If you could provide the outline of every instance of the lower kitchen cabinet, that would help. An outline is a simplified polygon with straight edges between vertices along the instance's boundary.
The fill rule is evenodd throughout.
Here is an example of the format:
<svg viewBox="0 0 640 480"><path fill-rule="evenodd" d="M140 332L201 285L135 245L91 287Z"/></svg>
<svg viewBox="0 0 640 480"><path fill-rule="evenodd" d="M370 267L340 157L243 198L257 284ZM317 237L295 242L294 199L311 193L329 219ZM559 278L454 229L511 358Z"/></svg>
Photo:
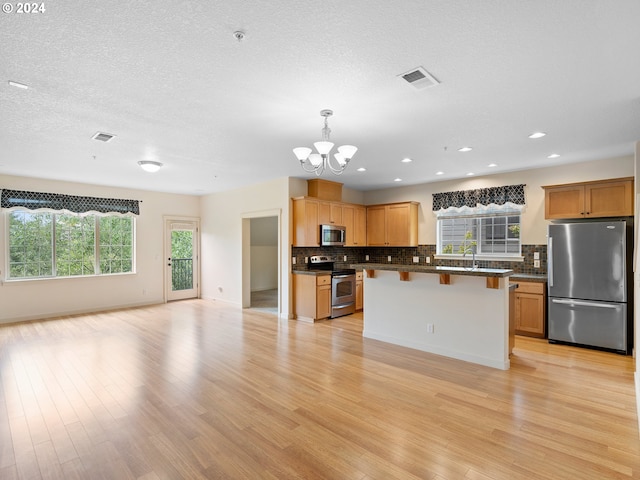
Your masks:
<svg viewBox="0 0 640 480"><path fill-rule="evenodd" d="M360 271L356 273L356 307L355 307L357 311L363 310L363 273L364 272Z"/></svg>
<svg viewBox="0 0 640 480"><path fill-rule="evenodd" d="M331 313L331 275L319 275L299 274L293 273L293 282L294 314L297 319L304 321L313 321L330 317Z"/></svg>
<svg viewBox="0 0 640 480"><path fill-rule="evenodd" d="M518 284L518 288L515 291L515 334L543 338L546 336L546 283L542 282L530 282L515 280L514 282Z"/></svg>

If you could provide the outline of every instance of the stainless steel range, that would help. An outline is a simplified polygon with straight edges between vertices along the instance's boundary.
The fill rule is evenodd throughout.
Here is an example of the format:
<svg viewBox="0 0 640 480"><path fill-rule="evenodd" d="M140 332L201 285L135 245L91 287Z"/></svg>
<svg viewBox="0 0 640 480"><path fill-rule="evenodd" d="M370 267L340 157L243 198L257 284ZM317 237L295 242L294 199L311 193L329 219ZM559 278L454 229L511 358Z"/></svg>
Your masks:
<svg viewBox="0 0 640 480"><path fill-rule="evenodd" d="M331 285L331 318L347 315L355 312L355 296L356 288L355 269L348 268L340 269L335 269L334 265L336 261L336 257L332 256L311 256L310 260L313 269L317 270L330 271L332 280Z"/></svg>

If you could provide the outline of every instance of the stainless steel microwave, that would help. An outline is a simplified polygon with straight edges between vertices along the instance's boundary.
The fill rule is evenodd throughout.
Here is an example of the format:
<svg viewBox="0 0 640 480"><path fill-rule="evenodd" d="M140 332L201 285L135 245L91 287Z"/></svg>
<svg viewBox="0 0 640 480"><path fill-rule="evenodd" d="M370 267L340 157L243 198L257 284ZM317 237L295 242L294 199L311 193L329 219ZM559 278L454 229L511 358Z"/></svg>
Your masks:
<svg viewBox="0 0 640 480"><path fill-rule="evenodd" d="M324 225L320 225L320 244L323 246L344 246L346 238L346 227L342 226L322 224Z"/></svg>

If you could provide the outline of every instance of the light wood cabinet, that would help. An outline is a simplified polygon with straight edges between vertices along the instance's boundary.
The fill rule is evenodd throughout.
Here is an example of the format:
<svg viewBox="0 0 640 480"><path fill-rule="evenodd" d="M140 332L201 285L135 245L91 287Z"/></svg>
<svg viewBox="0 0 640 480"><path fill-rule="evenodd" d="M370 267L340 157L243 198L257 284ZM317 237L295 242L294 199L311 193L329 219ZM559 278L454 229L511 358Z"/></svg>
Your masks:
<svg viewBox="0 0 640 480"><path fill-rule="evenodd" d="M331 275L320 275L298 274L294 273L293 278L294 314L297 319L310 322L321 319L328 318L331 314Z"/></svg>
<svg viewBox="0 0 640 480"><path fill-rule="evenodd" d="M326 201L310 197L292 198L293 210L293 240L292 245L298 247L314 247L320 245L320 225L327 224L346 226L346 246L366 246L366 207L360 205Z"/></svg>
<svg viewBox="0 0 640 480"><path fill-rule="evenodd" d="M372 246L417 246L418 242L418 202L404 202L382 205L368 206L366 210L367 215L366 226L366 231L367 245Z"/></svg>
<svg viewBox="0 0 640 480"><path fill-rule="evenodd" d="M308 247L319 246L320 235L319 230L319 204L318 200L306 198L296 198L292 200L293 202L293 246L306 246Z"/></svg>
<svg viewBox="0 0 640 480"><path fill-rule="evenodd" d="M544 186L545 194L545 219L553 219L601 218L606 217L632 216L634 212L634 194L633 177L571 184Z"/></svg>
<svg viewBox="0 0 640 480"><path fill-rule="evenodd" d="M546 336L546 283L542 282L529 282L516 280L518 286L515 292L515 304L514 308L515 320L515 334L543 338Z"/></svg>
<svg viewBox="0 0 640 480"><path fill-rule="evenodd" d="M321 201L320 200L319 205L318 224L320 225L324 224L343 225L343 206L341 203Z"/></svg>
<svg viewBox="0 0 640 480"><path fill-rule="evenodd" d="M345 246L366 246L366 208L362 206L346 204L342 206L342 223L346 228L346 241Z"/></svg>
<svg viewBox="0 0 640 480"><path fill-rule="evenodd" d="M363 273L364 272L360 271L356 273L356 303L355 307L357 311L363 310Z"/></svg>

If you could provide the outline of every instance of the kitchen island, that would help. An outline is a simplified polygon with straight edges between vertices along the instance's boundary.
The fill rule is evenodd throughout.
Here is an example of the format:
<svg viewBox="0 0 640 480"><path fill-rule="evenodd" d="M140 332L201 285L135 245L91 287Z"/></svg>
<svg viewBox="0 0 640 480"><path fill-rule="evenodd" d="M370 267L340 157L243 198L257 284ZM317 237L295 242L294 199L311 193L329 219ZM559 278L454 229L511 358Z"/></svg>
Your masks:
<svg viewBox="0 0 640 480"><path fill-rule="evenodd" d="M411 265L362 263L351 266L365 271L364 288L364 319L363 336L370 338L504 370L509 368L510 341L509 316L509 276L513 274L513 270L454 267L438 267Z"/></svg>

